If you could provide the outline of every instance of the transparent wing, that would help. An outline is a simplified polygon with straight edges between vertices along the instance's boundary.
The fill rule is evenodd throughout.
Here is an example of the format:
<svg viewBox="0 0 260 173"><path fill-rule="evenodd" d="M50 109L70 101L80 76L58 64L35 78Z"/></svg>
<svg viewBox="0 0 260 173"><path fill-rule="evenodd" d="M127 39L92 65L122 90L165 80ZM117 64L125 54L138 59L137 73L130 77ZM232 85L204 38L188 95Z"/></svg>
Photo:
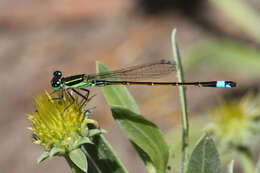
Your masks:
<svg viewBox="0 0 260 173"><path fill-rule="evenodd" d="M87 76L87 79L92 80L117 80L118 78L121 80L136 80L134 81L149 79L159 78L167 75L175 71L175 63L165 60L161 60L161 61L153 63L140 65L129 67L119 70L113 71L106 73L95 74L91 74Z"/></svg>

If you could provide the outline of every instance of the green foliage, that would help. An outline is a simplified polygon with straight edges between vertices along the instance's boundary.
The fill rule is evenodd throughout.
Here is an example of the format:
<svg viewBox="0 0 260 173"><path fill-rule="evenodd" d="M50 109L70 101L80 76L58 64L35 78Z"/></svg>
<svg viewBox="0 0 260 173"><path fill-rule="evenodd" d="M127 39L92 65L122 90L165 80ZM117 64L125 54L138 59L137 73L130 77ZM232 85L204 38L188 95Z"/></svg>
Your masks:
<svg viewBox="0 0 260 173"><path fill-rule="evenodd" d="M45 151L38 157L37 161L38 165L40 163L49 157L49 152Z"/></svg>
<svg viewBox="0 0 260 173"><path fill-rule="evenodd" d="M74 164L83 171L86 172L87 172L88 168L87 158L86 157L82 150L79 148L71 151L70 151L68 155L69 155L69 157Z"/></svg>
<svg viewBox="0 0 260 173"><path fill-rule="evenodd" d="M49 157L52 157L56 155L61 155L65 153L65 150L57 147L53 147L50 151L49 153Z"/></svg>
<svg viewBox="0 0 260 173"><path fill-rule="evenodd" d="M136 113L140 114L139 108L138 107L136 103L131 94L130 94L125 86L107 86L102 88L104 95L109 105L126 107L127 108ZM97 62L96 65L97 73L99 73L108 72L109 70L106 66L99 62Z"/></svg>
<svg viewBox="0 0 260 173"><path fill-rule="evenodd" d="M187 148L188 144L189 128L188 114L187 107L186 95L186 91L185 87L181 86L179 87L180 101L181 99L182 116L182 157L181 168L181 172L183 172L185 171L184 164L186 162L187 158ZM181 83L185 82L184 79L183 69L182 65L181 58L178 46L176 39L176 29L174 29L173 28L171 40L172 38L172 44L174 57L176 64L177 78L178 76L178 82L182 82Z"/></svg>
<svg viewBox="0 0 260 173"><path fill-rule="evenodd" d="M103 135L95 135L94 137L93 135L92 141L94 144L95 145L89 144L84 145L85 150L87 151L89 156L101 172L122 173L126 173L128 172L123 164L119 159L119 158L116 154L111 146L107 141Z"/></svg>
<svg viewBox="0 0 260 173"><path fill-rule="evenodd" d="M91 144L95 144L87 137L81 137L83 138L79 138L73 145L73 149L80 148L81 145L89 143ZM99 129L95 129L95 130L100 131ZM99 133L95 134L95 135L99 135L97 134Z"/></svg>
<svg viewBox="0 0 260 173"><path fill-rule="evenodd" d="M187 57L184 62L184 68L186 72L191 71L195 69L199 69L206 66L212 70L210 71L217 71L220 73L224 72L226 73L230 72L232 74L248 76L248 75L253 76L258 76L259 74L260 63L259 59L260 55L260 51L258 49L250 47L245 44L223 39L215 39L217 40L212 40L204 42L198 44L194 47L187 53ZM222 71L219 71L219 67L221 67Z"/></svg>
<svg viewBox="0 0 260 173"><path fill-rule="evenodd" d="M182 147L182 135L181 131L182 129L178 127L177 127L168 132L166 137L169 144L170 155L168 164L171 165L171 169L173 172L177 172L179 169L180 164L182 160L181 161ZM204 133L207 119L206 120L204 116L203 119L190 119L189 123L190 125L190 129L192 129L189 133L189 144L187 147L187 156L191 156L190 155L191 153L198 140L199 139L200 139L202 133ZM183 164L187 165L188 161L187 161ZM188 160L189 157L187 157Z"/></svg>
<svg viewBox="0 0 260 173"><path fill-rule="evenodd" d="M246 31L248 35L260 42L260 35L259 31L260 27L260 21L259 23L260 18L259 14L254 8L250 7L246 1L242 0L227 0L229 1L223 0L211 0L209 1L218 8L222 14L223 15L227 16L231 22L232 22L242 29L242 30Z"/></svg>
<svg viewBox="0 0 260 173"><path fill-rule="evenodd" d="M111 107L113 115L115 119L118 123L120 127L129 139L135 148L138 153L145 163L149 172L154 172L161 173L165 172L168 160L168 148L162 134L156 126L151 122L139 115L139 110L135 102L130 94L127 89L123 86L107 86L103 88L103 91L108 103ZM110 71L102 64L97 62L97 72L100 73Z"/></svg>
<svg viewBox="0 0 260 173"><path fill-rule="evenodd" d="M227 169L226 173L233 173L234 167L234 160L232 160L228 166Z"/></svg>
<svg viewBox="0 0 260 173"><path fill-rule="evenodd" d="M111 146L107 141L103 135L95 135L94 137L93 135L92 141L94 144L95 145L89 144L84 145L84 149L88 152L89 157L90 157L101 172L105 172L122 173L127 173L127 171L125 167L122 162L121 162Z"/></svg>
<svg viewBox="0 0 260 173"><path fill-rule="evenodd" d="M201 138L193 151L189 161L187 169L187 173L220 173L221 171L220 161L218 152L217 151L216 147L212 138L206 135Z"/></svg>
<svg viewBox="0 0 260 173"><path fill-rule="evenodd" d="M165 141L161 132L156 125L149 121L143 117L125 108L118 106L111 107L113 116L119 125L122 130L131 142L135 147L142 158L146 164L152 163L158 173L165 172L168 160L168 147Z"/></svg>

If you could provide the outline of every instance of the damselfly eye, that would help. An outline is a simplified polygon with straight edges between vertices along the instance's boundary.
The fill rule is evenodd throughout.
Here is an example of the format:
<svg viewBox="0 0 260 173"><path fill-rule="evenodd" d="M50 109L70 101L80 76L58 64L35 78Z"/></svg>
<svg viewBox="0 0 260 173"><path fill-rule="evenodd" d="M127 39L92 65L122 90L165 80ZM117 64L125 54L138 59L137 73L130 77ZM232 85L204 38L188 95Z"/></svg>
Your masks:
<svg viewBox="0 0 260 173"><path fill-rule="evenodd" d="M52 83L52 87L58 87L62 84L61 83L60 81L55 81L57 82L53 81Z"/></svg>
<svg viewBox="0 0 260 173"><path fill-rule="evenodd" d="M61 87L61 82L60 81L56 79L52 79L51 82L51 87L54 88L52 89L56 91L60 89Z"/></svg>
<svg viewBox="0 0 260 173"><path fill-rule="evenodd" d="M57 81L52 80L51 82L51 86L53 87L57 87L61 84L59 83L61 82Z"/></svg>
<svg viewBox="0 0 260 173"><path fill-rule="evenodd" d="M62 74L62 72L60 71L56 71L52 74L56 77L61 78Z"/></svg>

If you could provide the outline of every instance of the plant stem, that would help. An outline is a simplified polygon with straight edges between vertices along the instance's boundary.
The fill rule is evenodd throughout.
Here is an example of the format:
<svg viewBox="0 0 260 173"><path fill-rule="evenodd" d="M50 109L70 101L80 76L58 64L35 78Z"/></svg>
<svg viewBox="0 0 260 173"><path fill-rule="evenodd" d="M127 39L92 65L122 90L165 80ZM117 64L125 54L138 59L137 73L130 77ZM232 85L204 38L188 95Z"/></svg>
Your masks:
<svg viewBox="0 0 260 173"><path fill-rule="evenodd" d="M188 138L189 131L188 116L187 109L186 96L185 87L180 86L179 89L180 97L181 101L182 115L182 155L180 172L182 173L186 170L184 170L184 166L186 162L187 158L187 154ZM176 29L173 29L171 38L172 40L173 52L176 63L176 68L177 72L178 82L184 82L184 78L180 55L178 47L176 40Z"/></svg>

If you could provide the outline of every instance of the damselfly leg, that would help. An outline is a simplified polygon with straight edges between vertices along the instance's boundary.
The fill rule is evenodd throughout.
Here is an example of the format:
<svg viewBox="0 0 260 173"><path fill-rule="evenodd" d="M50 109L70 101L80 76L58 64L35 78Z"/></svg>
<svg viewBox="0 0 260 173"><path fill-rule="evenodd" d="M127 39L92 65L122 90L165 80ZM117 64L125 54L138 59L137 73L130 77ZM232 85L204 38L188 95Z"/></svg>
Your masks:
<svg viewBox="0 0 260 173"><path fill-rule="evenodd" d="M64 110L64 111L68 109L69 107L73 105L76 99L75 98L71 92L69 91L72 91L82 98L83 100L83 101L80 106L79 109L80 111L81 109L84 105L85 105L88 100L89 96L89 92L90 94L89 90L85 89L79 89L82 91L86 92L86 95L84 95L75 89L73 88L70 88L66 89L62 89L62 95L61 97L63 100L64 94L65 91L71 99L72 101Z"/></svg>
<svg viewBox="0 0 260 173"><path fill-rule="evenodd" d="M85 106L85 104L88 100L89 94L89 90L80 88L81 91L84 91L88 94L84 95L76 90L74 89L72 89L72 91L79 95L81 98L82 96L83 101L84 100L82 104L81 104L79 109L81 109L84 104Z"/></svg>
<svg viewBox="0 0 260 173"><path fill-rule="evenodd" d="M74 104L73 103L75 102L75 99L72 94L69 92L70 88L69 89L65 89L64 91L69 95L69 96L72 99L72 102L64 109L64 113L66 110L67 109ZM63 90L63 89L62 90Z"/></svg>

